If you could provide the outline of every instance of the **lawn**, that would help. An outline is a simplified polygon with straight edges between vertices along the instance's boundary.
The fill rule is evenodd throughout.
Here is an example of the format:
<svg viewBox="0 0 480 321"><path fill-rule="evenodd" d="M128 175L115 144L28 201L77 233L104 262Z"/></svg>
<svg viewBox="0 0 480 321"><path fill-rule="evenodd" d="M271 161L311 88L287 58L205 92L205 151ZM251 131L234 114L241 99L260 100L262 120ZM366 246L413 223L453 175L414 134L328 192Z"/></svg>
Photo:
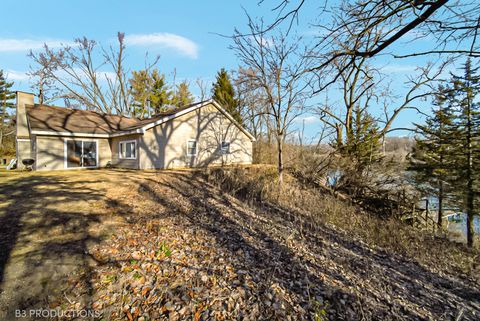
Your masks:
<svg viewBox="0 0 480 321"><path fill-rule="evenodd" d="M135 172L113 171L13 172L0 172L0 288L2 292L0 296L0 314L12 308L41 307L55 305L54 301L66 291L66 280L74 275L79 275L95 265L95 261L91 254L92 246L99 244L125 222L125 215L135 199L128 196L136 193L135 180L139 177ZM154 175L143 173L142 178Z"/></svg>

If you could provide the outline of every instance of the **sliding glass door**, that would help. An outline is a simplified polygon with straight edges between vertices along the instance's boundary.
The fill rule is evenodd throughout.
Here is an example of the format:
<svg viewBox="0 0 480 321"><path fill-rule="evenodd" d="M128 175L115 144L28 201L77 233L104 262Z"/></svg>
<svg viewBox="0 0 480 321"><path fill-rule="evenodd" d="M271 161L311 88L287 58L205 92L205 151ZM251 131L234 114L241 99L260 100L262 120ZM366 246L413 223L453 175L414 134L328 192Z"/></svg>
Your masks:
<svg viewBox="0 0 480 321"><path fill-rule="evenodd" d="M66 140L66 158L65 160L66 168L88 168L97 167L97 141L79 140Z"/></svg>
<svg viewBox="0 0 480 321"><path fill-rule="evenodd" d="M83 141L83 149L82 166L85 167L97 167L97 145L96 141Z"/></svg>

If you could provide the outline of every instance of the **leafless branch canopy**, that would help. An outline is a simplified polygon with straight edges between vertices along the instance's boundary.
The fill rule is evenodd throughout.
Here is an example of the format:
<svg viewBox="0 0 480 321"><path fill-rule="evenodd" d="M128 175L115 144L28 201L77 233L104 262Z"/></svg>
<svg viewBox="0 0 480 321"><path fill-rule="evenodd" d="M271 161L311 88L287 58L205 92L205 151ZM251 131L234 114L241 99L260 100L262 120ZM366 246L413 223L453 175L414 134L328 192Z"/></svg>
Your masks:
<svg viewBox="0 0 480 321"><path fill-rule="evenodd" d="M418 41L431 37L432 42L429 49L397 55L399 57L433 53L437 54L466 53L475 56L480 55L480 49L477 38L480 19L480 5L478 1L442 0L416 0L412 1L396 0L343 0L340 5L333 3L329 6L328 1L324 0L319 6L318 21L313 24L320 29L321 35L318 40L317 49L331 48L331 55L315 67L320 68L339 57L346 56L372 57L385 51L400 39ZM275 27L285 22L289 23L288 30L298 18L299 12L310 2L306 0L290 1L283 0L273 6L272 10L277 11L278 15L275 21L269 25L267 29ZM367 47L363 45L368 37L372 30L382 35L375 46ZM348 47L335 50L330 46L343 40L353 40ZM332 13L331 19L325 15L326 11ZM352 31L355 35L355 39L351 39ZM331 20L331 23L322 22Z"/></svg>
<svg viewBox="0 0 480 321"><path fill-rule="evenodd" d="M38 86L42 92L46 84L50 89L54 89L53 99L64 99L67 106L81 106L88 109L109 114L131 115L132 111L130 89L128 81L130 70L125 67L125 53L124 34L119 32L117 36L117 47L111 46L105 49L95 41L84 37L76 39L73 46L65 45L59 49L53 49L44 44L44 51L38 53L30 52L30 56L36 64L30 75L38 77ZM147 66L150 68L158 63L159 57L157 57ZM41 102L43 97L41 92Z"/></svg>
<svg viewBox="0 0 480 321"><path fill-rule="evenodd" d="M274 135L277 142L279 161L278 167L280 179L283 170L282 147L289 127L296 117L303 113L306 99L309 97L307 76L306 70L309 60L306 54L306 48L302 47L301 39L297 37L288 37L282 32L269 33L265 31L262 20L255 22L248 15L248 26L249 32L247 36L236 29L232 37L233 43L232 48L243 65L240 71L240 77L244 82L249 84L251 90L260 92L265 102L265 109L261 112L272 122Z"/></svg>

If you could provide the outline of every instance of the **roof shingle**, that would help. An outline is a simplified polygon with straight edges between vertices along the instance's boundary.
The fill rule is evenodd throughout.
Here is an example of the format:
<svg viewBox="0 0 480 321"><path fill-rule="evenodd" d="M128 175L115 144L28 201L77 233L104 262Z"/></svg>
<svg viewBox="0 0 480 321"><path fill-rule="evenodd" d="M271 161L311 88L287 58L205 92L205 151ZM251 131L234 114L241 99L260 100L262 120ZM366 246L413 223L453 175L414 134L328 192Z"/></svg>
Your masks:
<svg viewBox="0 0 480 321"><path fill-rule="evenodd" d="M116 115L103 114L91 111L72 109L61 107L41 105L27 106L26 110L30 128L32 130L39 131L60 132L82 134L103 134L108 135L136 129L150 123L154 122L163 117L171 115L179 111L201 103L196 103L185 107L157 114L153 118L144 119L132 118Z"/></svg>

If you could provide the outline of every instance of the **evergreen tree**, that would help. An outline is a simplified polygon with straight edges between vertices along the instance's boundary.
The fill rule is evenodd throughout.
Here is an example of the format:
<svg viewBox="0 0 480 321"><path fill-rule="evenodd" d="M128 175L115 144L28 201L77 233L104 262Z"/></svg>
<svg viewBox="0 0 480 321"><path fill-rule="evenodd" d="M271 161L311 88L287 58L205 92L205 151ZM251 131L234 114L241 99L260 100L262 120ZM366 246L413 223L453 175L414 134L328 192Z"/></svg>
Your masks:
<svg viewBox="0 0 480 321"><path fill-rule="evenodd" d="M480 78L478 74L478 68L473 68L469 58L463 68L464 74L459 76L457 75L452 75L452 87L449 93L448 98L450 104L455 115L455 120L452 132L452 149L455 165L452 173L453 183L459 192L458 195L458 201L463 202L467 217L467 245L472 247L474 231L473 224L474 215L478 214L476 204L478 201L479 174L478 167L480 163L480 150L479 146L480 134L480 106L477 101L480 93Z"/></svg>
<svg viewBox="0 0 480 321"><path fill-rule="evenodd" d="M416 124L416 130L420 135L415 138L416 144L409 158L410 163L408 168L417 187L427 195L436 195L438 201L437 224L441 229L442 223L443 209L448 197L452 192L450 177L453 165L451 154L453 141L451 139L454 120L454 116L449 108L445 106L447 99L448 89L440 86L434 100L434 107L432 116L428 117L424 125Z"/></svg>
<svg viewBox="0 0 480 321"><path fill-rule="evenodd" d="M155 68L151 75L151 83L152 81L150 96L150 106L155 113L159 113L168 110L173 103L173 93L171 89L167 84L165 79L165 75L160 73Z"/></svg>
<svg viewBox="0 0 480 321"><path fill-rule="evenodd" d="M381 158L380 149L380 138L381 138L376 120L367 112L363 110L358 106L355 106L353 124L351 131L347 132L347 139L344 145L340 149L341 153L354 161L356 165L356 170L363 170L368 166Z"/></svg>
<svg viewBox="0 0 480 321"><path fill-rule="evenodd" d="M173 96L172 103L175 106L179 108L184 107L192 103L193 103L194 99L189 89L189 85L187 81L184 81L177 85L176 91Z"/></svg>
<svg viewBox="0 0 480 321"><path fill-rule="evenodd" d="M133 117L144 118L148 113L148 99L150 94L151 82L151 78L146 70L142 70L138 71L133 71L132 76L129 80L130 86L130 92L132 97L131 112Z"/></svg>
<svg viewBox="0 0 480 321"><path fill-rule="evenodd" d="M227 72L223 67L217 74L215 83L213 83L212 92L213 99L225 108L227 112L229 112L235 120L241 124L243 121L239 109L239 101L236 95L234 88Z"/></svg>
<svg viewBox="0 0 480 321"><path fill-rule="evenodd" d="M15 93L11 89L14 83L7 81L5 76L3 70L0 70L0 134L0 150L2 150L2 153L5 153L4 141L4 137L12 135L14 131L12 119L14 114L11 110L15 109L15 103L11 100L15 100Z"/></svg>
<svg viewBox="0 0 480 321"><path fill-rule="evenodd" d="M132 78L129 80L131 88L131 93L133 101L132 106L132 115L141 118L149 117L148 115L162 112L167 110L173 103L173 93L170 87L165 80L165 75L160 73L157 69L154 69L150 74L146 70L134 71L132 73Z"/></svg>

